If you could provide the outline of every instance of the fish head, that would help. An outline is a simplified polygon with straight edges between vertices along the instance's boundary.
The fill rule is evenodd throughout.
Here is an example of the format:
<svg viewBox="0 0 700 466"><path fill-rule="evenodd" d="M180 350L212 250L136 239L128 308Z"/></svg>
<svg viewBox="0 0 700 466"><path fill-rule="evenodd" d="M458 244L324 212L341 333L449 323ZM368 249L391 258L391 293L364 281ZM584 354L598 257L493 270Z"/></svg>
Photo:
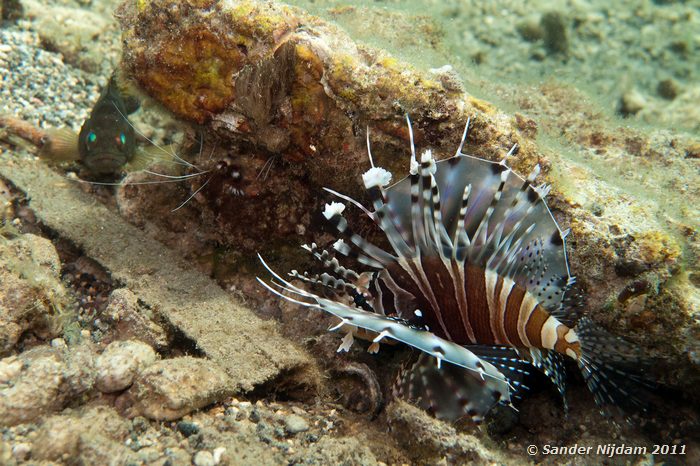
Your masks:
<svg viewBox="0 0 700 466"><path fill-rule="evenodd" d="M111 102L106 105L99 105L95 107L90 117L82 126L79 136L79 149L81 163L92 173L99 175L114 174L119 173L128 162L133 158L136 145L135 131L123 113Z"/></svg>

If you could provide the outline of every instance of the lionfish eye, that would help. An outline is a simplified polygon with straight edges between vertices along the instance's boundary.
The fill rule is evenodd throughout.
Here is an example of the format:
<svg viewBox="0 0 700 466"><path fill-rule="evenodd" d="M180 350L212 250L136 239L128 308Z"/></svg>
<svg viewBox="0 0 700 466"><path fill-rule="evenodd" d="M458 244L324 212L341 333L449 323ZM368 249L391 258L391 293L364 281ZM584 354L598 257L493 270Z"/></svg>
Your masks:
<svg viewBox="0 0 700 466"><path fill-rule="evenodd" d="M87 142L89 143L93 143L96 141L97 137L94 131L90 131L88 134L87 138Z"/></svg>

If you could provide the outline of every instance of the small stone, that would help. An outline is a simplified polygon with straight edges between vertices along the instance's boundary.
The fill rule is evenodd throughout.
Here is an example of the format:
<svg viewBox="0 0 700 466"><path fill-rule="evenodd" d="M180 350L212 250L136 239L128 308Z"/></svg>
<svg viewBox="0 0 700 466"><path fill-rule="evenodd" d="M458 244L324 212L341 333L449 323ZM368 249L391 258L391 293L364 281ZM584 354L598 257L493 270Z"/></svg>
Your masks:
<svg viewBox="0 0 700 466"><path fill-rule="evenodd" d="M213 450L213 457L215 464L219 464L221 460L222 455L225 453L226 449L225 447L218 447Z"/></svg>
<svg viewBox="0 0 700 466"><path fill-rule="evenodd" d="M9 382L15 378L22 370L22 362L14 356L0 360L0 384Z"/></svg>
<svg viewBox="0 0 700 466"><path fill-rule="evenodd" d="M302 417L295 414L291 414L285 418L285 429L290 435L294 435L298 433L307 431L309 428L307 421Z"/></svg>
<svg viewBox="0 0 700 466"><path fill-rule="evenodd" d="M689 158L696 159L700 158L700 142L689 145L686 149L686 157Z"/></svg>
<svg viewBox="0 0 700 466"><path fill-rule="evenodd" d="M99 441L103 449L111 442L123 443L129 436L129 424L113 408L99 406L94 408L80 410L66 414L55 415L46 419L38 430L34 440L32 456L33 460L57 461L65 456L74 458L84 449L87 444ZM85 464L105 464L103 463L81 463Z"/></svg>
<svg viewBox="0 0 700 466"><path fill-rule="evenodd" d="M529 42L534 42L539 40L544 37L544 29L540 23L540 19L536 16L529 16L517 24L516 29L520 35L523 39Z"/></svg>
<svg viewBox="0 0 700 466"><path fill-rule="evenodd" d="M182 436L188 437L199 432L200 429L198 425L194 423L185 421L179 421L176 426L178 431L184 435Z"/></svg>
<svg viewBox="0 0 700 466"><path fill-rule="evenodd" d="M61 409L94 386L94 370L93 355L88 347L80 346L62 349L44 346L28 350L16 357L21 363L21 370L13 375L11 385L0 390L0 426L9 426L33 421L39 417ZM10 369L16 371L17 366L14 359L10 358ZM0 366L7 366L1 362Z"/></svg>
<svg viewBox="0 0 700 466"><path fill-rule="evenodd" d="M196 466L217 466L213 456L211 452L205 451L200 451L195 454L193 461Z"/></svg>
<svg viewBox="0 0 700 466"><path fill-rule="evenodd" d="M454 92L464 92L464 85L460 77L451 65L445 65L439 68L434 68L429 70L440 82L446 90Z"/></svg>
<svg viewBox="0 0 700 466"><path fill-rule="evenodd" d="M543 30L544 36L544 44L549 54L566 54L569 46L568 41L566 24L564 15L562 13L554 11L555 12L549 12L543 15L540 21L540 25Z"/></svg>
<svg viewBox="0 0 700 466"><path fill-rule="evenodd" d="M680 87L678 83L674 80L669 78L660 81L657 86L657 93L662 97L669 100L672 100L676 98L680 92Z"/></svg>
<svg viewBox="0 0 700 466"><path fill-rule="evenodd" d="M62 318L68 305L67 293L60 279L61 262L54 246L48 239L31 234L24 234L10 240L0 241L0 256L4 260L0 267L0 351L0 357L10 354L22 336L29 332L42 339L50 340L58 335L62 329Z"/></svg>
<svg viewBox="0 0 700 466"><path fill-rule="evenodd" d="M125 339L141 341L155 348L161 348L167 346L168 342L166 332L160 325L153 321L149 315L149 310L143 308L139 305L137 296L130 290L125 288L120 288L113 291L110 295L105 313L112 321L119 339L125 340Z"/></svg>
<svg viewBox="0 0 700 466"><path fill-rule="evenodd" d="M51 346L55 348L64 348L67 346L65 340L62 338L53 338L55 339L51 340Z"/></svg>
<svg viewBox="0 0 700 466"><path fill-rule="evenodd" d="M633 115L637 113L646 107L647 103L646 99L639 91L635 89L631 89L623 94L620 101L619 108L620 112L624 115Z"/></svg>
<svg viewBox="0 0 700 466"><path fill-rule="evenodd" d="M12 449L12 454L14 458L18 461L26 461L28 458L31 451L31 445L27 443L19 443L14 445Z"/></svg>
<svg viewBox="0 0 700 466"><path fill-rule="evenodd" d="M127 392L124 393L118 402L128 415L140 415L153 420L176 420L200 408L224 399L233 392L229 377L220 367L210 360L190 357L180 357L172 359L157 361L142 371Z"/></svg>
<svg viewBox="0 0 700 466"><path fill-rule="evenodd" d="M136 374L157 360L157 356L153 348L141 342L128 340L112 342L96 360L96 368L97 372L96 385L98 389L104 393L110 393L122 390L130 386Z"/></svg>
<svg viewBox="0 0 700 466"><path fill-rule="evenodd" d="M175 448L166 448L164 452L167 458L167 462L174 465L185 464L190 464L192 460L190 456L185 449L177 447Z"/></svg>

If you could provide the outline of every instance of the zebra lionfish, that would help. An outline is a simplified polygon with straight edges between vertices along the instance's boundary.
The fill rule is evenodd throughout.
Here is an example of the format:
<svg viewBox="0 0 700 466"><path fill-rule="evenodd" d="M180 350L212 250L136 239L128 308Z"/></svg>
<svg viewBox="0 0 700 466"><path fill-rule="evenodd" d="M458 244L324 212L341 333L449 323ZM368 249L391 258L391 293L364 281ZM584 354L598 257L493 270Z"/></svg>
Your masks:
<svg viewBox="0 0 700 466"><path fill-rule="evenodd" d="M331 288L348 301L329 299L290 284L264 264L275 278L271 285L261 281L269 290L288 300L309 307L321 309L342 319L332 330L348 330L338 351L350 349L354 335L367 334L374 336L370 351L376 351L381 340L388 337L421 350L419 358L402 370L392 391L443 419L454 420L467 416L478 422L497 403L511 404L527 387L521 382L532 365L546 374L565 397L564 356L575 361L599 406L614 405L625 408L643 405L635 393L635 385L645 381L641 374L644 360L635 347L597 327L587 316L578 319L567 296L574 282L568 266L564 241L569 230L562 231L544 201L549 187L533 185L539 166L524 180L503 162L493 162L462 153L469 125L468 121L455 156L437 162L429 149L417 158L410 121L408 121L411 146L410 176L390 186L391 173L373 164L368 135L367 144L371 167L362 177L374 211L341 194L326 188L333 195L360 208L382 229L393 251L383 250L352 231L343 215L345 204L338 202L327 203L323 214L342 237L332 245L335 251L364 265L370 270L361 274L345 267L327 251L314 244L304 246L328 271L319 275L292 271L289 276L306 282Z"/></svg>

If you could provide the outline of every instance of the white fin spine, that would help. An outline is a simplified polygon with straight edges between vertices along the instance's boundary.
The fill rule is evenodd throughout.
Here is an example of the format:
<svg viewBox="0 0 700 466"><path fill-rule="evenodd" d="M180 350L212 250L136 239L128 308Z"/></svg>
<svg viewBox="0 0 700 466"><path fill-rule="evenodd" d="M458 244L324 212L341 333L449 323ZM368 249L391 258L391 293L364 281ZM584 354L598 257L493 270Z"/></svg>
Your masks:
<svg viewBox="0 0 700 466"><path fill-rule="evenodd" d="M323 212L323 216L329 221L333 216L337 215L341 215L345 209L345 205L341 203L336 202L333 202L325 204L325 208Z"/></svg>
<svg viewBox="0 0 700 466"><path fill-rule="evenodd" d="M315 242L310 245L302 245L302 248L311 253L318 261L322 263L325 268L328 268L345 279L350 279L355 280L359 278L359 274L353 270L340 265L337 258L331 256L329 252L325 250L319 250L319 249ZM338 240L334 245L334 250L337 242L343 240Z"/></svg>
<svg viewBox="0 0 700 466"><path fill-rule="evenodd" d="M411 165L410 169L412 174L417 174L413 172L414 168L414 162L417 166L417 160L415 146L414 136L412 126L409 115L407 113L405 117L408 126L411 154Z"/></svg>
<svg viewBox="0 0 700 466"><path fill-rule="evenodd" d="M475 262L481 259L481 258L488 248L488 230L491 219L496 208L501 198L505 184L511 171L507 168L501 172L499 186L496 192L494 193L493 198L485 214L481 220L474 235L474 240L479 247L478 250L478 254L472 256L472 260Z"/></svg>
<svg viewBox="0 0 700 466"><path fill-rule="evenodd" d="M468 117L462 135L459 146L458 147L456 151L455 156L458 156L463 155L462 151L467 138L471 120L471 117Z"/></svg>
<svg viewBox="0 0 700 466"><path fill-rule="evenodd" d="M354 338L353 333L352 331L348 331L345 336L344 336L340 345L336 351L337 352L349 352L354 342Z"/></svg>
<svg viewBox="0 0 700 466"><path fill-rule="evenodd" d="M469 204L469 197L470 199L472 185L468 184L463 191L462 202L458 216L458 221L456 229L454 233L453 248L453 259L460 263L462 262L466 256L466 252L471 243L469 238L465 229L465 219Z"/></svg>

